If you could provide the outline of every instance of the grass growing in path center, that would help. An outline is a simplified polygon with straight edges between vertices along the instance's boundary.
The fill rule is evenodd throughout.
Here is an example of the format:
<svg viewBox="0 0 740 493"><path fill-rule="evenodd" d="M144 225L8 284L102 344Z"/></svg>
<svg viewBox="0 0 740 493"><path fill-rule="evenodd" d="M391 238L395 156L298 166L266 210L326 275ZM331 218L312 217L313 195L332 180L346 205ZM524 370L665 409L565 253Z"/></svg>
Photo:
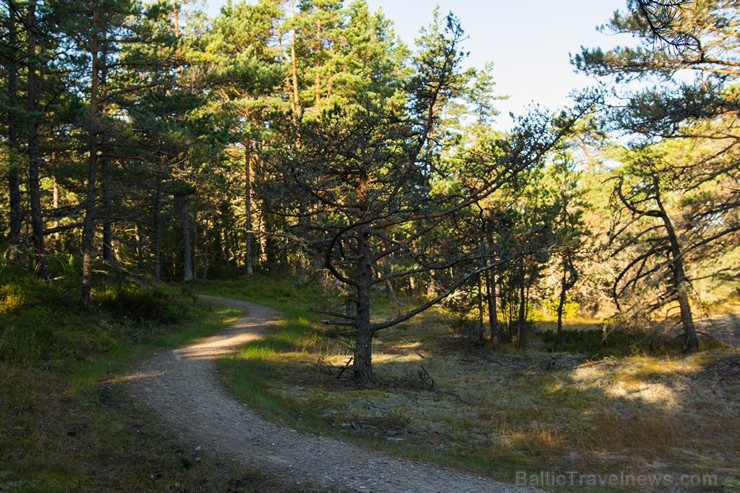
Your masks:
<svg viewBox="0 0 740 493"><path fill-rule="evenodd" d="M321 291L310 290L287 278L278 278L256 275L246 279L234 279L209 282L198 281L188 286L194 291L204 294L247 300L280 310L283 315L283 322L279 331L256 341L248 343L235 355L222 358L218 363L222 378L241 400L273 419L287 426L326 433L331 433L331 428L319 414L299 410L274 395L269 384L273 375L276 361L292 354L305 354L307 348L319 339L314 326L318 317L315 311L329 303L332 299Z"/></svg>

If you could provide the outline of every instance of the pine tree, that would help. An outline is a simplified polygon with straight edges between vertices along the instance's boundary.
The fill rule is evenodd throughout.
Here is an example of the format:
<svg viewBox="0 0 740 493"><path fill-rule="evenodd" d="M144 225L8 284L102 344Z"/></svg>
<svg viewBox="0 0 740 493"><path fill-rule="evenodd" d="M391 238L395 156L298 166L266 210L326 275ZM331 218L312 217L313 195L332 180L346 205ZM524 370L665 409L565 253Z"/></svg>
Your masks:
<svg viewBox="0 0 740 493"><path fill-rule="evenodd" d="M651 240L650 247L636 256L619 275L617 284L623 280L631 287L638 281L662 271L672 287L649 309L655 309L676 301L679 305L684 335L684 351L695 351L698 347L690 300L691 280L687 273L688 254L695 248L710 245L731 245L737 236L738 174L737 157L740 147L736 117L740 108L736 85L740 71L735 55L737 46L736 25L740 10L736 2L680 0L665 2L646 0L630 0L628 14L617 13L605 29L635 35L642 43L636 48L619 47L606 52L600 49L585 49L573 60L579 70L604 78L611 77L618 83L637 79L656 84L631 92L629 85L625 86L627 104L610 106L607 98L605 126L633 137L632 146L636 152L618 174L615 196L631 215L649 222L656 220L662 233ZM686 237L678 231L677 217L672 217L668 203L672 194L683 193L694 197L692 218L696 234L709 225L720 224L719 228L711 227L712 233ZM656 156L652 144L668 140L691 142L691 146L705 146L713 151L671 156L671 161ZM674 76L680 72L692 72L695 76L694 81L684 82ZM657 260L654 268L643 268L647 261ZM616 294L626 292L623 286L615 288ZM666 255L670 261L666 264L660 259Z"/></svg>

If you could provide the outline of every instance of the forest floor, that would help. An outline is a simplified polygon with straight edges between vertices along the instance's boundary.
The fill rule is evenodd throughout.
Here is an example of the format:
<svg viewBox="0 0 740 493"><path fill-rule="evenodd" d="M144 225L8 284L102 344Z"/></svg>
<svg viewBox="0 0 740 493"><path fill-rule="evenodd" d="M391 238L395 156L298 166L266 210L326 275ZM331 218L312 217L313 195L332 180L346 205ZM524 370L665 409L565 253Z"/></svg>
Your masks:
<svg viewBox="0 0 740 493"><path fill-rule="evenodd" d="M212 450L290 479L294 486L332 487L360 491L521 491L479 476L513 483L526 475L528 485L564 491L738 491L738 433L736 416L740 414L740 354L736 348L717 348L688 357L622 355L617 357L555 350L536 340L526 353L507 348L498 351L466 345L437 310L374 339L377 382L372 388L356 388L347 380L350 349L342 338L318 329L291 334L295 324L312 325L294 314L280 321L278 313L260 306L239 304L251 313L221 335L183 350L157 355L130 377L134 393L162 415L162 419L197 449ZM218 376L238 398L277 425L266 421L238 403L216 382ZM626 475L626 481L653 481L644 488L618 482ZM616 484L600 486L598 478L616 479ZM357 443L380 452L353 446L345 442ZM474 473L454 472L449 467ZM441 464L432 467L419 461Z"/></svg>
<svg viewBox="0 0 740 493"><path fill-rule="evenodd" d="M174 351L162 353L144 362L128 379L135 398L152 409L168 427L192 445L194 451L204 450L218 453L272 473L296 485L312 488L382 492L482 492L486 491L509 492L535 492L533 488L516 487L444 467L396 458L334 439L306 434L265 420L238 402L218 383L214 359L230 354L245 344L263 339L266 333L279 332L280 314L273 309L247 302L214 298L249 311L249 315L240 319L220 334Z"/></svg>
<svg viewBox="0 0 740 493"><path fill-rule="evenodd" d="M51 285L22 276L14 278L0 272L0 492L76 492L80 493L119 492L183 492L298 493L304 490L288 489L274 478L234 461L194 451L162 427L150 413L142 413L129 396L128 387L118 384L134 365L152 354L181 346L216 332L238 318L239 310L225 306L206 307L170 290L165 294L96 291L95 305L90 311L78 308L78 279L74 277ZM169 317L174 311L179 314L177 320Z"/></svg>

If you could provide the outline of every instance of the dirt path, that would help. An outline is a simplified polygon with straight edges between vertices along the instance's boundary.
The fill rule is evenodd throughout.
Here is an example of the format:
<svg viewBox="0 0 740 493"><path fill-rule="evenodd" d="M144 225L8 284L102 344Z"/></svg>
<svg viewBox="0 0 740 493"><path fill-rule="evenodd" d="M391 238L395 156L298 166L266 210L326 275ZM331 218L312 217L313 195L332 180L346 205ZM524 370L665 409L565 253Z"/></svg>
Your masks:
<svg viewBox="0 0 740 493"><path fill-rule="evenodd" d="M213 297L203 297L209 300L228 304L247 310L249 315L240 319L221 333L195 344L157 355L141 363L129 380L134 397L152 409L164 425L189 443L208 452L221 454L256 468L273 473L289 484L302 484L316 487L363 492L530 492L538 490L513 486L437 466L392 457L333 439L319 437L290 429L268 422L231 397L217 379L214 363L216 358L234 351L247 342L261 338L264 334L276 329L280 314L273 309L247 302Z"/></svg>

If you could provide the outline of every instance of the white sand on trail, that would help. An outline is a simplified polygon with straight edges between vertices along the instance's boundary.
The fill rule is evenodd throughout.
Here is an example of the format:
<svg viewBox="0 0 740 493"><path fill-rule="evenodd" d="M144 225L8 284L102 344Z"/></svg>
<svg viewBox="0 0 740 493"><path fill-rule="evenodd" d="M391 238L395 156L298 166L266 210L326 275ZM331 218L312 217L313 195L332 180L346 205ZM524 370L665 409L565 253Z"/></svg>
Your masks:
<svg viewBox="0 0 740 493"><path fill-rule="evenodd" d="M228 304L248 311L248 315L238 320L219 334L183 348L158 354L140 364L128 380L134 399L150 408L167 430L173 432L195 449L222 455L277 476L288 486L297 484L343 491L396 493L401 492L502 492L534 492L539 490L506 484L439 466L392 457L337 440L296 431L267 421L233 398L218 380L213 360L236 350L247 342L261 338L265 334L277 330L280 313L273 309L245 301L203 296L205 300Z"/></svg>

